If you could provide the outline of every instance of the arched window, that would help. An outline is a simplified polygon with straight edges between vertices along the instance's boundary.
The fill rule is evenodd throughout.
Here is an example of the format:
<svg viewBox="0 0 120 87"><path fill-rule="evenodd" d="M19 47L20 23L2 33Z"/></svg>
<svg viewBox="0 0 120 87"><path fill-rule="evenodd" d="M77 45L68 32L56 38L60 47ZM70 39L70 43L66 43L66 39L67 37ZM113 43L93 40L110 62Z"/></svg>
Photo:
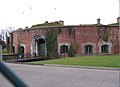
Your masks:
<svg viewBox="0 0 120 87"><path fill-rule="evenodd" d="M108 45L102 45L101 48L101 52L104 53L108 53Z"/></svg>
<svg viewBox="0 0 120 87"><path fill-rule="evenodd" d="M91 45L86 45L85 48L85 54L92 54L93 52L93 46Z"/></svg>
<svg viewBox="0 0 120 87"><path fill-rule="evenodd" d="M60 48L60 50L61 54L65 54L68 53L68 46L64 45L63 44Z"/></svg>

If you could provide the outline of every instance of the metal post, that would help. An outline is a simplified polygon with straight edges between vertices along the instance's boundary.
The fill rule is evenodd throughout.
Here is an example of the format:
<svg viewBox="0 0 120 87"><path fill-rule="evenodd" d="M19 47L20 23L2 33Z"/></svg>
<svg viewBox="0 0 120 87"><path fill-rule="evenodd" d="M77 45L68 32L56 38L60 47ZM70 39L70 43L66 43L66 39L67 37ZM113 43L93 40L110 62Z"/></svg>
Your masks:
<svg viewBox="0 0 120 87"><path fill-rule="evenodd" d="M0 61L2 61L2 45L0 45Z"/></svg>

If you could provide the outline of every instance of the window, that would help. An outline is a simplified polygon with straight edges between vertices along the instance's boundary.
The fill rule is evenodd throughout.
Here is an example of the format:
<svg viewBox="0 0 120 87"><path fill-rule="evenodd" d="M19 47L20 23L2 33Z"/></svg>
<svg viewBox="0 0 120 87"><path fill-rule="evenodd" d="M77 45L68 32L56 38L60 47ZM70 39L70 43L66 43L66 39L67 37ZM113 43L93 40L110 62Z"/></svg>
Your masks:
<svg viewBox="0 0 120 87"><path fill-rule="evenodd" d="M101 50L102 53L108 53L108 45L102 45Z"/></svg>
<svg viewBox="0 0 120 87"><path fill-rule="evenodd" d="M89 45L86 45L85 48L85 54L92 54L93 50L93 46Z"/></svg>
<svg viewBox="0 0 120 87"><path fill-rule="evenodd" d="M61 54L65 54L68 53L68 46L64 45L60 47L60 50Z"/></svg>

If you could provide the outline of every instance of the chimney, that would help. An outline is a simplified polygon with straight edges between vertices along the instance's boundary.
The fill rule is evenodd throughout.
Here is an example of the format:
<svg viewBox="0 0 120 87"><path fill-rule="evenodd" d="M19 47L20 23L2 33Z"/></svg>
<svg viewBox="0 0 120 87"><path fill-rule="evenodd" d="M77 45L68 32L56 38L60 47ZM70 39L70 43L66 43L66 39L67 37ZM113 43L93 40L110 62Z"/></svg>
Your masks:
<svg viewBox="0 0 120 87"><path fill-rule="evenodd" d="M120 23L120 17L117 18L117 23Z"/></svg>
<svg viewBox="0 0 120 87"><path fill-rule="evenodd" d="M100 22L100 18L97 19L97 23L99 26Z"/></svg>
<svg viewBox="0 0 120 87"><path fill-rule="evenodd" d="M59 23L62 25L64 25L64 21L60 20Z"/></svg>
<svg viewBox="0 0 120 87"><path fill-rule="evenodd" d="M27 28L28 28L28 26L24 27Z"/></svg>
<svg viewBox="0 0 120 87"><path fill-rule="evenodd" d="M45 21L45 24L50 23L47 21Z"/></svg>

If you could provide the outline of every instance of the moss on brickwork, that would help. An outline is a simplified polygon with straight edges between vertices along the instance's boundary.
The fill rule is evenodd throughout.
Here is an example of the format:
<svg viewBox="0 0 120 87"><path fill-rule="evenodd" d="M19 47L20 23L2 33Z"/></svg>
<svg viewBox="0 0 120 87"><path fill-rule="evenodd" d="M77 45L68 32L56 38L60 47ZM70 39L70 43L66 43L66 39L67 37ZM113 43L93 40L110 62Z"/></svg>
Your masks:
<svg viewBox="0 0 120 87"><path fill-rule="evenodd" d="M106 43L108 41L108 37L109 37L107 29L104 29L103 39Z"/></svg>
<svg viewBox="0 0 120 87"><path fill-rule="evenodd" d="M49 59L59 58L58 57L58 48L57 39L58 29L50 28L46 30L46 36L45 37L46 43L47 57Z"/></svg>

